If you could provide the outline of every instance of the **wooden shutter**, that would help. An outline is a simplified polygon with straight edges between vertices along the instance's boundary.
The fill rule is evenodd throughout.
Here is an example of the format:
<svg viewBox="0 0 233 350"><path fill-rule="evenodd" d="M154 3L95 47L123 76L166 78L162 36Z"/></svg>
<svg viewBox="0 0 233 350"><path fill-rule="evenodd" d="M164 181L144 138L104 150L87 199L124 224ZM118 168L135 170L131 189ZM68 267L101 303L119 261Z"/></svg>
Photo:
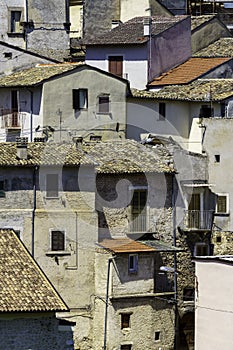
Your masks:
<svg viewBox="0 0 233 350"><path fill-rule="evenodd" d="M109 56L109 72L120 77L122 77L123 73L123 57L121 56Z"/></svg>

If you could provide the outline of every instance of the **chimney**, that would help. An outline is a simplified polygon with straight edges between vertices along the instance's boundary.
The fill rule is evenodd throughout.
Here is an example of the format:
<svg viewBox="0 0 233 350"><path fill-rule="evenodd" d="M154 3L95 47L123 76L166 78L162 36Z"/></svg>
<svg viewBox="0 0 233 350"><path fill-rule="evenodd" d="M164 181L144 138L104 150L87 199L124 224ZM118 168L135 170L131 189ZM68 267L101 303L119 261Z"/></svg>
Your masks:
<svg viewBox="0 0 233 350"><path fill-rule="evenodd" d="M144 32L144 36L149 36L151 33L151 17L144 17L143 24Z"/></svg>
<svg viewBox="0 0 233 350"><path fill-rule="evenodd" d="M28 138L26 137L16 137L17 156L18 159L25 159L23 160L27 159L28 153L27 155L27 150Z"/></svg>

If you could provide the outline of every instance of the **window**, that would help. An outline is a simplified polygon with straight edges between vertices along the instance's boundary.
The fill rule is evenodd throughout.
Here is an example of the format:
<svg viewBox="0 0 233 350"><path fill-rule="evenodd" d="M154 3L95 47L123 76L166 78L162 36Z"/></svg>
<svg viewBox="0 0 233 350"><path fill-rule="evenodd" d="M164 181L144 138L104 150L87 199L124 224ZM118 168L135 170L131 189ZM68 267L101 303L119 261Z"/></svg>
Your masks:
<svg viewBox="0 0 233 350"><path fill-rule="evenodd" d="M1 180L0 183L0 198L4 198L5 196L5 191L6 185L4 180Z"/></svg>
<svg viewBox="0 0 233 350"><path fill-rule="evenodd" d="M22 32L22 28L21 28L20 24L22 13L22 11L18 10L11 10L10 13L10 32L13 33L18 33Z"/></svg>
<svg viewBox="0 0 233 350"><path fill-rule="evenodd" d="M73 89L73 109L77 110L80 109L87 109L88 107L88 90L86 89Z"/></svg>
<svg viewBox="0 0 233 350"><path fill-rule="evenodd" d="M131 350L132 349L132 345L128 344L129 345L121 345L121 350Z"/></svg>
<svg viewBox="0 0 233 350"><path fill-rule="evenodd" d="M220 156L221 155L218 154L214 155L214 156L216 164L217 163L221 162L220 161Z"/></svg>
<svg viewBox="0 0 233 350"><path fill-rule="evenodd" d="M128 328L130 328L130 319L131 313L122 313L121 316L121 329Z"/></svg>
<svg viewBox="0 0 233 350"><path fill-rule="evenodd" d="M166 104L164 103L159 103L159 120L164 120L166 117Z"/></svg>
<svg viewBox="0 0 233 350"><path fill-rule="evenodd" d="M46 197L49 198L57 198L58 196L58 174L47 174L46 177Z"/></svg>
<svg viewBox="0 0 233 350"><path fill-rule="evenodd" d="M129 273L137 273L138 269L138 255L136 254L130 254L128 258L128 269Z"/></svg>
<svg viewBox="0 0 233 350"><path fill-rule="evenodd" d="M101 95L103 96L99 96L98 105L98 112L101 113L109 113L110 111L110 103L109 96L107 95Z"/></svg>
<svg viewBox="0 0 233 350"><path fill-rule="evenodd" d="M213 116L214 114L214 109L209 105L202 105L200 110L199 117L202 118L209 118Z"/></svg>
<svg viewBox="0 0 233 350"><path fill-rule="evenodd" d="M131 211L132 217L131 232L142 232L146 231L147 225L146 209L147 197L147 189L135 189L133 195L131 203Z"/></svg>
<svg viewBox="0 0 233 350"><path fill-rule="evenodd" d="M61 251L65 250L65 235L64 231L54 230L52 231L51 232L51 250L54 251Z"/></svg>
<svg viewBox="0 0 233 350"><path fill-rule="evenodd" d="M155 334L155 341L159 341L160 339L160 331L156 331Z"/></svg>
<svg viewBox="0 0 233 350"><path fill-rule="evenodd" d="M108 68L109 72L120 77L122 77L123 73L123 56L109 56L108 58L109 66Z"/></svg>
<svg viewBox="0 0 233 350"><path fill-rule="evenodd" d="M216 239L216 243L221 243L221 240L222 242L221 236L217 236Z"/></svg>
<svg viewBox="0 0 233 350"><path fill-rule="evenodd" d="M218 194L217 196L216 209L216 213L219 214L228 214L229 212L229 199L227 194Z"/></svg>
<svg viewBox="0 0 233 350"><path fill-rule="evenodd" d="M205 243L196 243L194 250L194 256L205 256L209 255L209 245Z"/></svg>
<svg viewBox="0 0 233 350"><path fill-rule="evenodd" d="M194 288L190 287L186 287L185 289L184 287L183 294L183 301L194 301Z"/></svg>

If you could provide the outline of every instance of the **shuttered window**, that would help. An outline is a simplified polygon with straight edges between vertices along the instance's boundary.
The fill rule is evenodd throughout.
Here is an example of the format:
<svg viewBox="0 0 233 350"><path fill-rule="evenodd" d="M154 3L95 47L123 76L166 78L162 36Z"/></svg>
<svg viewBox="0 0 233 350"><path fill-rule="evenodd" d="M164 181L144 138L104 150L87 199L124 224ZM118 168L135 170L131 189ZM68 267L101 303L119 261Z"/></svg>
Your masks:
<svg viewBox="0 0 233 350"><path fill-rule="evenodd" d="M98 112L101 113L109 113L110 111L110 105L109 96L105 95L103 96L99 96L99 108Z"/></svg>
<svg viewBox="0 0 233 350"><path fill-rule="evenodd" d="M51 250L54 251L58 251L65 250L65 235L64 231L54 230L55 231L51 231Z"/></svg>
<svg viewBox="0 0 233 350"><path fill-rule="evenodd" d="M123 73L123 56L110 56L108 57L109 67L109 72L120 77L122 77Z"/></svg>
<svg viewBox="0 0 233 350"><path fill-rule="evenodd" d="M227 205L227 196L225 195L218 195L217 198L216 212L219 213L226 213L228 212Z"/></svg>

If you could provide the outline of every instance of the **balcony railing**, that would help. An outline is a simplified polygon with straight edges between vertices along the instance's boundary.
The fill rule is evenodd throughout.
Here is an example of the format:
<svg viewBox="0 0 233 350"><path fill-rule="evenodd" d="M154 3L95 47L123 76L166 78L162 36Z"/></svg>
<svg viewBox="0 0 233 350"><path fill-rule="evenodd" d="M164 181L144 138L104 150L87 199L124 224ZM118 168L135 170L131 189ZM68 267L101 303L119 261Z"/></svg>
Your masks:
<svg viewBox="0 0 233 350"><path fill-rule="evenodd" d="M183 229L196 230L211 230L212 228L213 223L214 211L212 210L206 210L202 211L198 210L186 210L185 213L183 228Z"/></svg>
<svg viewBox="0 0 233 350"><path fill-rule="evenodd" d="M160 272L156 272L155 277L155 293L169 293L174 292L174 277L172 273Z"/></svg>
<svg viewBox="0 0 233 350"><path fill-rule="evenodd" d="M131 221L129 224L129 232L146 232L147 230L148 216L146 213L141 213L137 215L132 215L131 220Z"/></svg>
<svg viewBox="0 0 233 350"><path fill-rule="evenodd" d="M24 119L26 114L23 112L19 112L8 109L9 110L4 109L2 110L0 110L1 126L3 128L18 128L22 127Z"/></svg>

